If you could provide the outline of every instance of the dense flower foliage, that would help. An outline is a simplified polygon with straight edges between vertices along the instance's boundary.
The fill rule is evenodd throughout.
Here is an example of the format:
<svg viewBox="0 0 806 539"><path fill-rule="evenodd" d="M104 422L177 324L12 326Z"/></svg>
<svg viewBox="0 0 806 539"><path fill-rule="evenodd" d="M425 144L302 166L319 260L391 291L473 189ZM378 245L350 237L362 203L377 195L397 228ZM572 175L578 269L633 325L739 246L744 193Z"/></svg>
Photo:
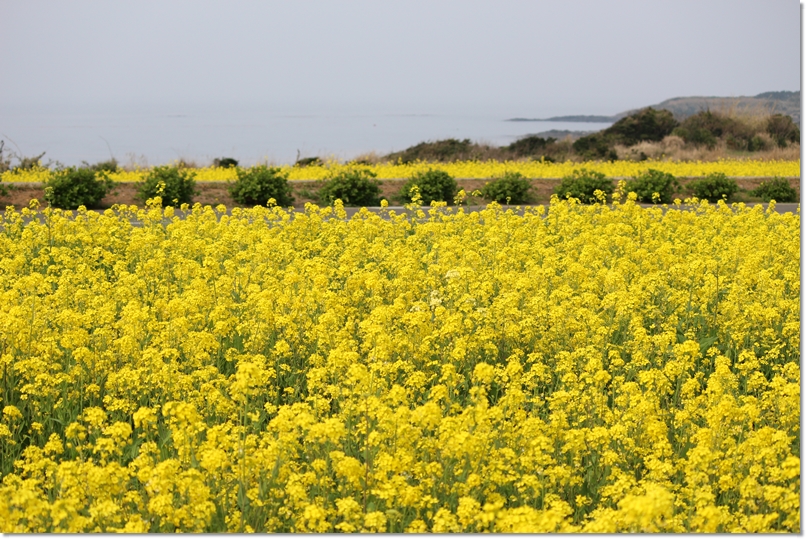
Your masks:
<svg viewBox="0 0 806 539"><path fill-rule="evenodd" d="M604 174L609 177L623 178L635 176L653 169L680 177L697 177L720 172L732 177L796 177L800 175L800 161L767 161L747 159L724 159L712 162L640 161L588 162L584 163L568 162L557 163L545 161L472 161L448 163L421 162L404 164L386 163L371 165L342 164L335 161L324 163L320 166L295 167L287 165L280 167L283 174L288 174L288 180L311 180L324 179L344 171L360 168L374 172L378 179L392 179L407 178L432 169L444 171L455 178L470 179L484 179L502 176L508 172L517 172L528 178L560 178L571 174L573 170L582 167ZM206 167L195 169L197 182L212 181L235 181L237 177L236 167ZM51 173L41 167L29 170L11 171L2 174L2 182L45 182ZM132 171L119 171L108 175L115 181L126 182L142 181L148 174L148 169Z"/></svg>
<svg viewBox="0 0 806 539"><path fill-rule="evenodd" d="M172 207L126 207L69 216L60 210L7 209L0 223L0 373L0 525L3 532L168 531L586 531L743 532L800 530L799 216L755 207L697 204L691 209L643 209L631 201L586 206L555 198L549 207L527 208L522 215L494 204L479 212L443 208L377 215L364 210L347 220L342 205L290 214L281 208L232 209L193 206L181 220Z"/></svg>

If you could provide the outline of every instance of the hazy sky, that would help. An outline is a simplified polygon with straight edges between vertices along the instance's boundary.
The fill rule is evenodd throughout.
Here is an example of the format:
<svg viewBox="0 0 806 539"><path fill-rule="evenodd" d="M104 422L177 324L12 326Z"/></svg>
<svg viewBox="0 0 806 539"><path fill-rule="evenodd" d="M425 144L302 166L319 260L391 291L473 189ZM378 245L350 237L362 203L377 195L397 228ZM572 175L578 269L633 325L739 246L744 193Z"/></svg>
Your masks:
<svg viewBox="0 0 806 539"><path fill-rule="evenodd" d="M0 0L0 104L122 103L164 101L191 103L259 103L294 106L299 110L337 105L357 109L378 107L421 113L454 107L477 107L509 114L557 113L610 114L684 95L752 95L769 90L797 90L800 86L800 9L798 0L416 0L394 1L370 0L219 1L205 0L70 1Z"/></svg>

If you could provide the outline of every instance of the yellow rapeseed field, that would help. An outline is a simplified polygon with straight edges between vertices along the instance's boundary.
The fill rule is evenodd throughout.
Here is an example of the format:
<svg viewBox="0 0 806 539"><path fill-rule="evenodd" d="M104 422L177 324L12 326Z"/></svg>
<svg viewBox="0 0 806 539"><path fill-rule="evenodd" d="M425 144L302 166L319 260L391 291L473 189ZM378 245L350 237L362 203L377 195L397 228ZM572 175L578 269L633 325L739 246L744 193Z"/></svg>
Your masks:
<svg viewBox="0 0 806 539"><path fill-rule="evenodd" d="M528 178L558 178L571 174L573 170L582 167L603 173L610 177L633 177L651 168L681 177L696 177L718 172L734 177L798 177L800 173L800 161L768 161L745 159L724 159L710 162L644 161L640 162L628 161L575 163L570 161L559 163L539 161L477 161L446 163L421 162L406 164L383 163L358 167L374 172L379 179L408 178L415 174L432 168L445 171L456 178L475 179L484 179L502 175L506 172L518 172ZM296 167L286 165L281 167L290 180L319 180L358 166L331 161L320 166ZM0 175L3 182L45 182L52 172L46 168L38 167L33 169L8 171ZM196 169L195 181L233 181L237 179L235 168L204 167ZM121 182L133 182L142 181L148 173L149 168L132 171L122 171L108 175L114 180Z"/></svg>
<svg viewBox="0 0 806 539"><path fill-rule="evenodd" d="M341 205L290 213L280 208L232 209L193 206L181 220L172 208L119 208L70 216L59 210L7 209L0 224L0 323L2 376L0 438L0 532L178 531L645 532L798 532L800 528L799 215L754 207L700 204L691 209L643 209L631 201L586 206L554 199L549 207L527 208L522 215L494 204L479 212L443 208L377 215L364 210L348 220Z"/></svg>

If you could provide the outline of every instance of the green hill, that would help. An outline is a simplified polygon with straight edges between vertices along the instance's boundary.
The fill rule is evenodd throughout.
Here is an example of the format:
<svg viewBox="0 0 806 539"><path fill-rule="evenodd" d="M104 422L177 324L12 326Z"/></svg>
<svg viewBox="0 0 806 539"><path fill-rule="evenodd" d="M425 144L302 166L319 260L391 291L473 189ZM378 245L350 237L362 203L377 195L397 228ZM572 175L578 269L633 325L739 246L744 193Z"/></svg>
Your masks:
<svg viewBox="0 0 806 539"><path fill-rule="evenodd" d="M676 97L651 106L656 109L666 109L673 113L676 119L680 120L704 110L710 110L715 112L762 113L776 113L789 115L796 123L800 124L800 91L780 91L778 92L766 92L753 96L725 97L710 96ZM614 119L619 119L637 111L637 109L617 114Z"/></svg>
<svg viewBox="0 0 806 539"><path fill-rule="evenodd" d="M668 99L660 103L648 106L657 110L664 109L670 111L678 121L704 110L727 113L733 111L738 113L763 114L769 114L776 113L789 115L796 123L800 124L800 91L773 91L761 93L755 96L721 97L717 96L703 96L679 97ZM560 116L542 119L512 118L507 121L533 121L596 122L613 123L646 107L639 109L633 109L611 116L578 115Z"/></svg>

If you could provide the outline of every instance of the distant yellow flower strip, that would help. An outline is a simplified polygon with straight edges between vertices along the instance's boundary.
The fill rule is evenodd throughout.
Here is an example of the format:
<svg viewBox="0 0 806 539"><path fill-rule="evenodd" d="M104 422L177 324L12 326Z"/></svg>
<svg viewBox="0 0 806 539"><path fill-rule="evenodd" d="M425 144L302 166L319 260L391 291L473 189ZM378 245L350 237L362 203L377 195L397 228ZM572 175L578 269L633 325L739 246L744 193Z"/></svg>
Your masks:
<svg viewBox="0 0 806 539"><path fill-rule="evenodd" d="M433 168L445 171L457 178L484 179L502 175L506 172L519 172L528 178L561 178L580 168L585 168L603 173L610 177L632 177L651 168L670 173L679 177L693 177L702 176L715 172L721 172L733 177L800 177L800 161L723 160L712 162L677 162L648 160L641 162L626 161L577 163L573 162L556 163L533 161L496 161L441 163L379 164L359 167L375 172L379 179L409 178L416 173ZM286 165L279 168L287 173L290 180L319 180L344 170L355 168L356 165L330 162L320 166L294 167ZM236 170L232 168L207 167L195 169L197 182L237 180ZM28 171L11 171L2 174L2 182L41 182L46 180L50 173L47 169L38 168ZM147 168L135 171L125 171L109 174L113 180L121 182L133 182L142 181L148 173Z"/></svg>
<svg viewBox="0 0 806 539"><path fill-rule="evenodd" d="M800 322L799 215L704 204L693 211L644 210L633 203L587 206L554 200L549 208L528 209L523 217L494 205L478 213L442 209L384 218L364 211L348 221L341 206L290 214L279 208L223 211L197 206L181 221L170 207L81 213L74 219L57 210L7 210L0 223L0 374L0 532L404 531L421 532L796 532L800 531Z"/></svg>
<svg viewBox="0 0 806 539"><path fill-rule="evenodd" d="M519 172L528 178L559 178L571 174L575 169L584 168L601 172L610 177L627 177L634 176L651 168L671 173L676 176L702 176L715 172L723 172L729 176L741 177L764 176L792 176L796 177L800 175L800 161L775 161L723 160L715 162L683 162L651 161L635 162L629 161L577 163L573 162L554 163L535 161L496 161L441 163L381 164L365 167L376 173L379 179L407 178L418 172L432 168L442 170L457 178L471 178L484 179L502 175L506 172ZM323 179L333 172L352 166L333 163L319 167L289 168L290 179Z"/></svg>
<svg viewBox="0 0 806 539"><path fill-rule="evenodd" d="M0 174L0 180L3 182L45 183L51 176L52 172L50 169L43 167L36 166L31 169L23 170L19 169L3 172L5 173Z"/></svg>
<svg viewBox="0 0 806 539"><path fill-rule="evenodd" d="M15 170L6 172L1 175L2 182L44 182L49 179L52 171L43 167L36 167L29 170ZM196 172L195 180L200 182L213 181L235 181L237 178L236 169L232 168L210 167L192 169ZM139 169L132 171L121 171L107 174L111 179L117 182L139 182L144 180L149 173L149 169ZM290 170L292 167L284 167Z"/></svg>

